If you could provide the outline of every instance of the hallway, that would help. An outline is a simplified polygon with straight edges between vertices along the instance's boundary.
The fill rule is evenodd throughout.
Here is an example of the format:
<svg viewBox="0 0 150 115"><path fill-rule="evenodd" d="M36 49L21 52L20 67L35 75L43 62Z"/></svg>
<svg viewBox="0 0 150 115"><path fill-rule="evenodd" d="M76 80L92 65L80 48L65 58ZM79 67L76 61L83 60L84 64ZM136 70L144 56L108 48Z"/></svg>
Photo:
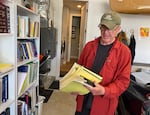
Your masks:
<svg viewBox="0 0 150 115"><path fill-rule="evenodd" d="M75 62L77 62L77 59L73 58L72 59L71 58L69 62L66 62L66 64L62 64L60 67L60 77L63 77L70 69L74 63Z"/></svg>

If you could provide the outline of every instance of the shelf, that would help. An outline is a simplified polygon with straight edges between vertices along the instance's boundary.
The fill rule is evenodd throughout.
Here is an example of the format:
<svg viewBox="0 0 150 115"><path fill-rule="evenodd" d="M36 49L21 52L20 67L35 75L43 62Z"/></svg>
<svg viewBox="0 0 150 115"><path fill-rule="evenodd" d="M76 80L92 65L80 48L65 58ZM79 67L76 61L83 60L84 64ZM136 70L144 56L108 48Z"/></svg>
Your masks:
<svg viewBox="0 0 150 115"><path fill-rule="evenodd" d="M15 102L15 100L12 100L10 99L6 102L1 104L0 107L0 113L4 111L5 109Z"/></svg>
<svg viewBox="0 0 150 115"><path fill-rule="evenodd" d="M1 4L1 5L5 10L2 9L2 12L6 14L7 18L2 18L5 23L5 28L0 28L4 30L1 32L11 32L9 33L0 33L0 59L1 63L11 63L13 66L5 71L1 71L0 76L1 82L0 87L2 97L6 100L6 102L1 104L0 105L0 114L6 110L8 108L10 108L10 115L18 115L18 102L20 98L19 97L23 95L27 92L31 91L30 93L35 95L34 98L31 98L31 104L33 101L33 103L37 100L36 96L39 96L38 88L39 86L39 49L40 37L38 33L40 33L40 16L36 13L31 10L24 7L16 3L16 1L12 0L3 0L6 2ZM22 83L25 83L25 89L21 88L25 91L18 95L18 88L20 81L19 82L20 79L19 72L23 72L23 75L25 72L25 78ZM30 34L30 36L36 36L34 37L17 37L18 33L18 31L22 31L19 29L24 27L27 27L25 30L23 36L27 36L28 34L25 35L25 32L29 32L32 33L32 31L28 31L32 28L34 34ZM26 17L27 18L32 22L32 27L30 21L29 22L25 20L20 20L24 23L17 23L18 16ZM27 65L29 66L24 71L20 70L20 66L24 67ZM18 44L18 42L22 42L21 47L23 49L18 49L20 48ZM26 56L26 60L21 61L17 63L17 60L21 60ZM30 22L30 27L28 27L25 24L29 24ZM24 100L23 104L25 104L27 100ZM36 106L32 104L33 108ZM30 113L34 115L34 112ZM22 26L21 24L25 25ZM28 56L29 59L27 59Z"/></svg>
<svg viewBox="0 0 150 115"><path fill-rule="evenodd" d="M14 0L5 0L6 3L14 3Z"/></svg>
<svg viewBox="0 0 150 115"><path fill-rule="evenodd" d="M7 101L1 104L0 105L0 113L1 113L7 109L5 108L10 108L10 115L17 115L16 112L15 108L16 100L15 98L16 94L16 74L16 63L15 59L16 57L15 53L16 49L15 35L15 33L16 35L14 26L15 24L15 15L14 15L15 10L14 5L15 7L14 0L2 0L5 2L1 2L1 8L1 12L5 14L2 18L3 26L1 26L1 31L2 33L0 33L0 61L1 65L2 63L6 64L7 63L12 64L8 67L3 69L1 69L0 76L1 81L0 85L1 97L0 101L2 102L2 100L5 101L3 100ZM3 33L4 31L6 33Z"/></svg>
<svg viewBox="0 0 150 115"><path fill-rule="evenodd" d="M15 68L13 67L9 68L6 72L2 73L0 71L0 78L8 74L10 73L8 72L10 72Z"/></svg>
<svg viewBox="0 0 150 115"><path fill-rule="evenodd" d="M15 34L9 33L0 33L0 36L8 37L6 36L10 37L8 36L13 36Z"/></svg>
<svg viewBox="0 0 150 115"><path fill-rule="evenodd" d="M34 15L38 16L38 14L31 10L19 4L18 3L17 8L18 14L27 15Z"/></svg>
<svg viewBox="0 0 150 115"><path fill-rule="evenodd" d="M18 98L24 94L26 93L24 92L26 92L32 88L32 87L36 86L36 81L32 82L31 85L30 83L28 87L25 88L27 89L23 90L25 91L17 95L19 96L17 96Z"/></svg>
<svg viewBox="0 0 150 115"><path fill-rule="evenodd" d="M38 60L38 57L37 57L30 59L19 62L18 61L17 67L24 65L24 64L32 62Z"/></svg>
<svg viewBox="0 0 150 115"><path fill-rule="evenodd" d="M23 98L24 95L30 98L31 98L31 103L33 103L37 100L35 97L39 95L37 91L36 93L35 91L39 84L38 85L39 75L39 49L40 37L38 33L40 32L40 15L39 15L33 11L19 4L16 4L17 12L17 18L19 23L18 24L16 37L17 47L17 57L16 57L18 61L16 62L17 74L16 72L17 82L17 86L16 90L17 94L16 93L17 103L20 102L21 98ZM25 99L24 99L22 103L26 103L28 107L28 105L26 101L30 101ZM35 107L34 103L33 106L32 104L31 109ZM20 108L21 107L16 107L18 112L18 108ZM21 87L21 89L17 89L20 87ZM22 81L22 77L23 75L23 79ZM35 95L37 95L36 96L32 96ZM33 111L32 114L34 114ZM23 28L24 27L26 28ZM29 36L31 37L28 37Z"/></svg>
<svg viewBox="0 0 150 115"><path fill-rule="evenodd" d="M39 39L39 37L17 37L18 40L27 39Z"/></svg>

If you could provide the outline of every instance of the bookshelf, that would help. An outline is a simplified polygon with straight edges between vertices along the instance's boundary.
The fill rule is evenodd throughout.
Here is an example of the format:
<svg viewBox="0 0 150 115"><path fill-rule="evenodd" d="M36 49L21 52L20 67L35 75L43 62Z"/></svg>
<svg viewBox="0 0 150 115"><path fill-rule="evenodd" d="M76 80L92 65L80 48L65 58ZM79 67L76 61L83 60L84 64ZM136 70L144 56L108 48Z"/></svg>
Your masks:
<svg viewBox="0 0 150 115"><path fill-rule="evenodd" d="M4 6L7 7L7 11L0 8L0 10L6 13L7 17L6 22L5 20L4 25L0 24L0 64L11 64L11 67L2 72L0 70L0 98L3 97L0 101L0 114L5 113L3 112L8 113L5 115L19 115L23 113L22 107L27 115L40 115L38 111L39 105L39 93L38 89L39 85L39 53L40 37L39 32L40 34L40 16L29 9L26 8L19 4L18 4L13 0L5 0L4 4L0 2L0 5L4 7ZM25 78L22 82L22 85L20 85L20 79L21 81L24 74ZM18 87L22 87L20 92L19 93ZM3 18L1 14L0 15L0 19L3 20Z"/></svg>
<svg viewBox="0 0 150 115"><path fill-rule="evenodd" d="M39 79L39 56L40 34L39 36L40 26L40 16L29 9L28 9L21 5L17 4L16 7L17 12L16 16L17 20L17 42L16 40L17 44L17 108L18 114L22 113L22 108L24 108L26 114L33 114L38 115L38 109L37 107L38 103L38 99L39 91L38 93ZM19 90L20 86L22 88ZM22 82L22 83L20 82L21 80Z"/></svg>
<svg viewBox="0 0 150 115"><path fill-rule="evenodd" d="M0 3L1 8L0 10L1 12L0 19L3 24L1 23L0 26L0 31L1 29L0 36L0 64L4 64L9 63L7 64L12 64L12 67L8 69L8 70L4 72L0 72L0 98L1 96L0 103L0 113L4 113L5 112L9 109L9 112L6 113L11 113L11 115L16 114L16 78L15 79L16 73L15 65L16 61L15 56L16 51L15 44L16 43L15 39L14 22L15 24L14 15L14 10L11 9L14 9L14 5L12 4L13 2L9 0L10 1L6 0L5 3ZM4 78L8 78L6 79L4 81ZM7 7L7 11L6 9ZM8 13L5 13L6 12ZM4 14L6 15L3 15Z"/></svg>

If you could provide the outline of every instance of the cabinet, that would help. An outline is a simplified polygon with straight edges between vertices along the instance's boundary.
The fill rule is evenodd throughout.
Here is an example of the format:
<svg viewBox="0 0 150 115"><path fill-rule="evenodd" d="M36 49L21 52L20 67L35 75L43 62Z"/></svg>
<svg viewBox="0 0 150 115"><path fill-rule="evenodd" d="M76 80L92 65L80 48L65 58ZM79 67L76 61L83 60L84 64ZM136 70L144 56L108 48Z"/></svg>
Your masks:
<svg viewBox="0 0 150 115"><path fill-rule="evenodd" d="M5 0L5 3L0 3L8 7L9 13L9 15L7 21L9 31L4 32L0 32L0 64L4 63L5 64L7 63L12 65L7 71L3 72L0 73L0 97L2 92L3 88L1 88L1 85L3 85L3 79L7 78L6 83L7 90L5 91L7 96L7 98L5 102L0 103L0 113L9 111L10 115L18 115L22 114L33 115L39 115L39 112L38 107L41 102L39 102L39 90L38 92L39 86L39 51L40 39L39 35L40 31L40 16L29 9L26 8L12 0Z"/></svg>

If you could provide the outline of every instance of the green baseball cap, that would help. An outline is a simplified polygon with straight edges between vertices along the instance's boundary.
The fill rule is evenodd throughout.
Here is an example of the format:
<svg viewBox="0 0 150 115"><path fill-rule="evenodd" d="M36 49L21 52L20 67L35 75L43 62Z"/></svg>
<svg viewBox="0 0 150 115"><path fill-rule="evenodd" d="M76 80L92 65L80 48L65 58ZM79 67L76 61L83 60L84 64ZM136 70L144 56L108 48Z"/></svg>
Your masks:
<svg viewBox="0 0 150 115"><path fill-rule="evenodd" d="M105 25L109 30L112 30L116 25L120 25L121 23L121 18L119 14L115 12L111 11L111 12L104 13L102 17L101 18L99 26L101 25Z"/></svg>

